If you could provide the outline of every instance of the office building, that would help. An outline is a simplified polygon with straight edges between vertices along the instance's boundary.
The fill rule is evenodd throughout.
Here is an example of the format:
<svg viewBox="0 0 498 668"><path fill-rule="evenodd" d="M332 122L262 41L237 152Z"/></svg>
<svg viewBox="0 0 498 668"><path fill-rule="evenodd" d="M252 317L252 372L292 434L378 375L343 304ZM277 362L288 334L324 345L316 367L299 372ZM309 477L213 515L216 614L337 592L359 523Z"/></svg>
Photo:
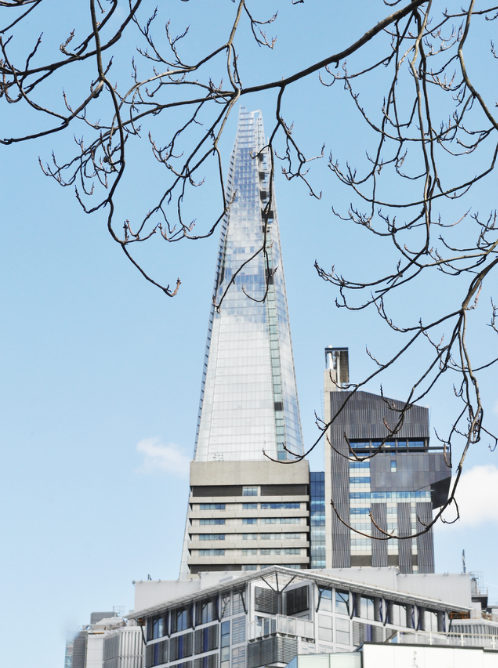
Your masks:
<svg viewBox="0 0 498 668"><path fill-rule="evenodd" d="M146 638L145 668L259 668L265 666L283 667L297 655L351 652L366 642L420 645L473 646L498 650L498 636L478 630L463 633L453 631L453 619L481 617L483 612L472 601L469 574L400 574L397 568L364 568L296 571L279 566L272 566L253 573L203 573L195 580L136 583L135 609L129 616L143 626ZM498 632L498 622L496 617L491 625Z"/></svg>
<svg viewBox="0 0 498 668"><path fill-rule="evenodd" d="M298 569L309 567L309 470L306 460L289 465L274 463L290 461L303 454L301 430L275 195L270 178L269 154L265 144L261 112L249 112L241 107L237 133L228 172L227 196L232 202L222 225L214 288L214 303L222 302L220 310L213 305L210 315L194 459L191 465L189 502L180 577L187 578L207 570L253 570L269 564L281 564ZM263 245L266 234L266 252L256 253Z"/></svg>
<svg viewBox="0 0 498 668"><path fill-rule="evenodd" d="M114 612L93 612L89 624L82 628L73 641L67 642L65 668L142 668L144 646L142 629L132 620L123 619Z"/></svg>
<svg viewBox="0 0 498 668"><path fill-rule="evenodd" d="M326 566L336 568L398 566L401 573L434 573L434 550L432 529L416 538L377 540L372 538L386 537L371 522L370 515L381 530L408 537L419 532L432 520L432 511L442 505L447 498L451 479L451 452L444 452L442 443L430 437L428 408L414 405L406 412L401 425L392 433L398 422L402 402L362 391L353 393L343 388L349 381L349 359L347 348L327 348L324 392L325 421L329 422L332 416L337 416L328 431L329 444L325 445L325 497L333 501L335 510L330 503L325 504L326 528ZM352 531L350 526L361 532L367 536ZM383 444L376 456L371 456Z"/></svg>

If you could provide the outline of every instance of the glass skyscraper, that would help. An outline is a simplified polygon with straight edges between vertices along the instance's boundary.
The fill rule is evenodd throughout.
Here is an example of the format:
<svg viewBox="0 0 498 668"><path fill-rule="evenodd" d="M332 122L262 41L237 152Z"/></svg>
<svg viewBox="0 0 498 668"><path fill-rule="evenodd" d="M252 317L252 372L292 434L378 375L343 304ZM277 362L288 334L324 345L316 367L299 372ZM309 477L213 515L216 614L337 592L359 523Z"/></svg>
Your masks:
<svg viewBox="0 0 498 668"><path fill-rule="evenodd" d="M230 163L226 196L233 201L222 227L215 281L214 297L217 304L226 292L219 313L213 304L210 317L194 459L199 462L237 460L264 460L263 449L271 458L283 460L290 457L283 445L296 455L303 452L300 420L275 197L269 177L269 154L265 146L262 116L260 112L249 112L242 107L239 113L238 129ZM253 257L263 245L265 208L270 201L266 246L267 258L262 251ZM232 279L243 264L242 271Z"/></svg>
<svg viewBox="0 0 498 668"><path fill-rule="evenodd" d="M222 225L214 288L214 301L210 315L194 458L190 471L190 494L180 578L195 577L203 571L257 570L268 565L278 564L297 569L308 568L310 563L309 490L309 469L307 460L284 464L303 453L302 438L275 197L270 175L270 155L265 145L262 117L260 111L250 112L241 108L228 174L227 197L231 205Z"/></svg>

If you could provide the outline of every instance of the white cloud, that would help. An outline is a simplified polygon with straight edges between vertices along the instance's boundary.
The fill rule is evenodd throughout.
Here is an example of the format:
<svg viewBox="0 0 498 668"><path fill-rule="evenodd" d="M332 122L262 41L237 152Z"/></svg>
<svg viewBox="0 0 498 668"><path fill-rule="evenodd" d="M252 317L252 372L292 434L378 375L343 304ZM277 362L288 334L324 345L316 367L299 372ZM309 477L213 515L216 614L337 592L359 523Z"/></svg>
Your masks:
<svg viewBox="0 0 498 668"><path fill-rule="evenodd" d="M455 526L466 527L476 526L486 523L498 523L498 467L491 465L478 465L463 473L457 489L456 496L460 512L460 520ZM446 519L450 519L450 512L453 516L453 510L449 510L443 515Z"/></svg>
<svg viewBox="0 0 498 668"><path fill-rule="evenodd" d="M189 472L190 459L178 445L173 443L165 444L161 443L160 439L156 437L141 440L136 446L137 452L143 455L144 459L138 471L147 474L159 471L183 477L187 476Z"/></svg>

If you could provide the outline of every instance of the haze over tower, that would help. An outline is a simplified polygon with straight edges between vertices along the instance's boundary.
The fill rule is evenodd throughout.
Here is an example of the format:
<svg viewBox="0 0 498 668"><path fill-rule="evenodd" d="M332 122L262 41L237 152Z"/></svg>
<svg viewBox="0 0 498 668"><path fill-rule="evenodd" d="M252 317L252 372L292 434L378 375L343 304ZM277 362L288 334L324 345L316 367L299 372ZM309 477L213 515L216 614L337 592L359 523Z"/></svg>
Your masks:
<svg viewBox="0 0 498 668"><path fill-rule="evenodd" d="M293 452L302 454L302 440L298 401L275 197L272 192L272 204L268 222L267 259L261 252L244 266L225 296L219 314L212 308L210 318L194 459L198 461L264 460L263 449L272 458L285 459L289 457L283 444ZM259 111L249 112L242 107L240 111L237 134L231 157L227 187L227 198L235 197L228 213L223 222L215 281L215 297L218 302L237 270L262 247L264 228L263 210L270 195L269 160L268 149L264 149L264 133L262 116ZM267 268L276 272L269 280L268 295L264 301Z"/></svg>
<svg viewBox="0 0 498 668"><path fill-rule="evenodd" d="M255 570L270 564L279 564L298 569L309 568L309 468L306 459L287 465L269 460L263 453L275 460L287 460L303 453L298 402L275 198L270 182L269 155L265 147L262 117L260 111L250 112L241 107L236 138L231 157L226 194L232 204L223 221L214 287L215 303L225 295L219 310L211 308L194 459L190 467L190 492L180 578L196 577L203 571ZM265 218L268 217L266 253L258 252L264 242Z"/></svg>

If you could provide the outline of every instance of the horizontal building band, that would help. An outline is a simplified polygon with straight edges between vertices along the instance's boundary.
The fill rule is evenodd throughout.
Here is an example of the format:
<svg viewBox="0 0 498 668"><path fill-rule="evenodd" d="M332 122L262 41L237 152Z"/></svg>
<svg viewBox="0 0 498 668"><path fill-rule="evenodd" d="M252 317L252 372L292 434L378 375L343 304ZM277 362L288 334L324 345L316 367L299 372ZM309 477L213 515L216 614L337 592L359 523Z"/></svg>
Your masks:
<svg viewBox="0 0 498 668"><path fill-rule="evenodd" d="M227 556L225 557L190 557L188 560L188 564L204 564L208 565L213 564L265 564L270 566L275 563L275 556L263 557L233 557ZM310 560L309 557L298 554L291 554L287 555L281 555L278 559L281 565L297 563L304 564L309 564Z"/></svg>
<svg viewBox="0 0 498 668"><path fill-rule="evenodd" d="M196 498L201 497L239 497L243 498L258 497L267 497L302 496L307 494L307 485L261 485L257 493L252 494L244 492L243 486L231 485L207 486L198 486L192 487L192 497Z"/></svg>
<svg viewBox="0 0 498 668"><path fill-rule="evenodd" d="M309 499L308 493L300 495L292 495L277 497L253 497L254 501L261 503L263 502L270 503L277 501L286 502L294 502L307 503ZM241 503L247 501L249 497L225 497L199 497L194 500L191 496L189 500L190 504L198 502L201 498L203 503L225 504L232 503Z"/></svg>
<svg viewBox="0 0 498 668"><path fill-rule="evenodd" d="M258 534L273 533L306 532L310 530L305 518L303 518L304 522L300 523L286 524L272 524L264 525L256 524L232 526L228 525L193 525L188 528L189 533L193 536L202 534L223 533L226 535L235 535L258 532Z"/></svg>

